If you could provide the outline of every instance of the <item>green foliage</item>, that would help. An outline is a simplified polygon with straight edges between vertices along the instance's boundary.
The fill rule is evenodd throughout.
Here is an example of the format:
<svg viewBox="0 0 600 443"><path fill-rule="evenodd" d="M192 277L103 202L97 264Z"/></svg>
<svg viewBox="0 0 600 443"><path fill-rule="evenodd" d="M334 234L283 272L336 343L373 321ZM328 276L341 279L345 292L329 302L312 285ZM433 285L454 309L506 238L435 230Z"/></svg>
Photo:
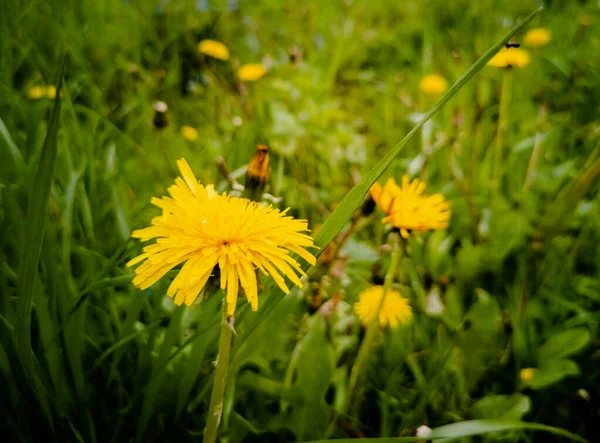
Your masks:
<svg viewBox="0 0 600 443"><path fill-rule="evenodd" d="M599 128L600 17L596 3L546 1L543 13L527 18L538 1L412 1L256 2L100 0L34 2L11 0L0 2L0 362L0 425L11 441L196 441L203 437L218 347L221 292L209 287L202 303L178 309L165 294L169 276L143 292L133 287L127 263L141 248L129 235L158 215L149 198L164 195L176 175L176 159L185 157L202 182L231 193L260 142L269 145L272 176L268 192L282 200L273 204L309 221L322 255L301 288L284 297L266 278L257 313L242 301L235 312L235 335L221 423L222 441L243 442L335 439L375 441L417 441L416 429L425 424L433 429L430 439L549 441L564 439L598 441L598 316L600 300L600 145ZM335 417L348 395L349 376L365 334L352 308L363 288L382 283L390 262L389 227L381 223L382 211L361 209L371 184L407 174L427 182L427 193L441 193L451 201L452 219L447 230L410 233L394 285L410 301L414 316L408 325L379 334L361 390L365 395L355 413ZM552 30L552 43L530 51L531 64L507 72L484 65L509 37L522 44L525 30L540 26ZM226 62L199 56L195 45L206 37L225 42L232 57ZM444 95L434 98L418 90L421 76L436 72L454 86ZM234 74L238 65L262 60L269 73L257 83L240 84ZM165 128L154 127L156 99L168 103ZM32 87L53 85L60 78L55 99L34 97ZM497 139L503 153L498 183L493 180ZM179 132L184 124L198 129L198 140L186 140ZM510 99L501 104L502 84L511 84ZM503 134L498 137L499 108L505 109ZM61 76L62 51L69 53L65 71ZM522 369L531 368L531 380L524 379Z"/></svg>

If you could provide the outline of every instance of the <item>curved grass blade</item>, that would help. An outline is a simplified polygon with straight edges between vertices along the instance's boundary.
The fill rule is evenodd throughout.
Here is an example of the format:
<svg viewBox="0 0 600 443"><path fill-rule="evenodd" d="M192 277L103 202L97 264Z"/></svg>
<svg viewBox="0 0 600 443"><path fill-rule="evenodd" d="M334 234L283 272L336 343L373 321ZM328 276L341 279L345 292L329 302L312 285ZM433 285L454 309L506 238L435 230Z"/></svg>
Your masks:
<svg viewBox="0 0 600 443"><path fill-rule="evenodd" d="M15 167L17 174L22 174L25 170L25 161L19 149L16 144L13 140L6 126L0 117L0 134L3 138L7 147Z"/></svg>
<svg viewBox="0 0 600 443"><path fill-rule="evenodd" d="M558 428L541 424L516 421L492 420L472 420L442 426L434 429L428 437L406 437L372 438L360 439L361 443L387 443L410 442L422 442L432 440L438 440L449 441L460 438L493 433L523 430L543 431L581 443L588 443L585 439L568 431ZM316 440L303 443L325 443L333 441L337 443L353 443L358 440L350 437L345 439L325 440Z"/></svg>
<svg viewBox="0 0 600 443"><path fill-rule="evenodd" d="M515 26L494 45L458 79L446 93L429 111L417 125L374 166L371 170L367 172L362 181L354 187L350 191L342 200L331 215L327 218L315 237L315 245L320 248L314 255L318 256L343 228L350 219L375 181L382 175L401 151L415 135L419 133L422 126L441 109L443 105L447 102L479 71L484 67L487 63L513 36L530 22L544 7L539 7L525 18L522 22ZM252 333L263 317L269 314L281 298L281 293L272 284L268 284L264 292L270 295L265 301L246 332L238 338L233 352L235 357L235 352L246 338ZM303 266L305 270L309 267Z"/></svg>
<svg viewBox="0 0 600 443"><path fill-rule="evenodd" d="M57 137L60 124L61 101L60 94L56 94L54 105L43 146L32 194L29 201L25 225L25 234L22 253L19 265L17 289L17 318L14 335L15 346L23 367L25 374L30 380L35 380L34 372L33 351L31 345L31 312L35 278L42 245L47 215L49 196L53 180L55 160L57 152ZM56 90L60 91L66 63L66 58L64 56Z"/></svg>

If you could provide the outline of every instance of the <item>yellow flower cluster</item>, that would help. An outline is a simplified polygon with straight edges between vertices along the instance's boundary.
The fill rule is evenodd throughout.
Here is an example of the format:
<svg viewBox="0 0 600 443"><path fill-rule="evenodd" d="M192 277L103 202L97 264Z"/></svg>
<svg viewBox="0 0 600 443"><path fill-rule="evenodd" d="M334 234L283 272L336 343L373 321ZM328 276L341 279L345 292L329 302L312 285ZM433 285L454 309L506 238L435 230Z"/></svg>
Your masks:
<svg viewBox="0 0 600 443"><path fill-rule="evenodd" d="M229 49L222 43L218 41L208 39L206 40L202 40L198 45L198 51L203 54L213 58L225 61L229 59L230 55ZM258 80L266 74L266 69L264 65L260 63L251 63L249 64L245 64L239 67L236 72L236 75L239 80L243 82L253 82Z"/></svg>
<svg viewBox="0 0 600 443"><path fill-rule="evenodd" d="M45 98L54 99L56 96L56 87L52 85L48 86L42 85L32 86L28 91L28 97L32 99L36 99Z"/></svg>
<svg viewBox="0 0 600 443"><path fill-rule="evenodd" d="M410 230L421 231L426 231L434 229L443 229L447 227L450 219L450 203L440 194L428 195L424 193L425 183L417 179L410 182L409 177L405 175L402 180L402 187L398 186L393 178L389 178L383 187L376 182L371 188L370 193L377 206L387 215L382 221L387 222L400 230L402 236L407 238Z"/></svg>

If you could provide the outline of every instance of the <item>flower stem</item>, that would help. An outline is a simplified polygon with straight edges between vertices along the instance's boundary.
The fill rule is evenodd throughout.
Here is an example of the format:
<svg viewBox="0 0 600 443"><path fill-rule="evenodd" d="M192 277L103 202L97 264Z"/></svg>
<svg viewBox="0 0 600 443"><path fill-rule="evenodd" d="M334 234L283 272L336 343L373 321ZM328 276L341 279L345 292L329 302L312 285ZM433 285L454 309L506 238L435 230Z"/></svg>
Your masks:
<svg viewBox="0 0 600 443"><path fill-rule="evenodd" d="M541 157L542 151L542 143L543 139L540 127L545 120L547 113L546 106L542 105L539 110L538 115L538 129L535 136L535 140L525 179L523 186L523 192L527 193L530 189L536 172L536 167L538 162Z"/></svg>
<svg viewBox="0 0 600 443"><path fill-rule="evenodd" d="M224 395L228 372L233 330L227 315L227 302L223 299L223 308L219 348L213 386L211 396L207 422L203 442L206 443L215 443L217 438L219 426L223 409Z"/></svg>
<svg viewBox="0 0 600 443"><path fill-rule="evenodd" d="M376 343L377 336L380 331L379 314L384 302L386 296L391 287L397 272L400 256L399 236L393 235L391 262L384 280L383 294L377 308L376 313L367 328L365 338L360 347L356 361L351 371L348 392L340 412L342 414L346 414L352 403L352 414L355 415L358 411L363 389L357 387L361 386L361 382L364 377L371 355Z"/></svg>
<svg viewBox="0 0 600 443"><path fill-rule="evenodd" d="M508 112L510 101L512 85L512 73L507 69L504 70L502 83L499 107L498 124L496 138L496 142L492 178L493 176L493 181L492 185L494 192L499 190L502 178L502 166L504 154L504 136L509 125L508 118Z"/></svg>

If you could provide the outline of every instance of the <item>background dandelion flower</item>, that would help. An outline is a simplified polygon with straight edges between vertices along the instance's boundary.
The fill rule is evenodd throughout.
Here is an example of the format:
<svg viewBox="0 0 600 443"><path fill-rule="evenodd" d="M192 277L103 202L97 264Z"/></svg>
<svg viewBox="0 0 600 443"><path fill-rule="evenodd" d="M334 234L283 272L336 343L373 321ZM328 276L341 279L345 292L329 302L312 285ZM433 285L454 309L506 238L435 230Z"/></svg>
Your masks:
<svg viewBox="0 0 600 443"><path fill-rule="evenodd" d="M440 194L428 195L424 193L425 183L417 179L411 182L408 176L403 176L401 187L397 186L393 177L388 180L383 188L377 184L371 188L371 193L378 206L388 215L381 221L386 222L399 229L403 237L407 238L409 230L425 231L436 229L443 229L447 227L450 219L450 203Z"/></svg>
<svg viewBox="0 0 600 443"><path fill-rule="evenodd" d="M190 126L186 125L185 125L180 128L180 132L183 138L189 141L195 141L198 137L198 133L196 129Z"/></svg>
<svg viewBox="0 0 600 443"><path fill-rule="evenodd" d="M426 94L433 95L438 95L443 93L447 90L448 84L444 77L437 74L433 74L425 76L421 79L419 85L419 89Z"/></svg>
<svg viewBox="0 0 600 443"><path fill-rule="evenodd" d="M536 370L535 368L527 367L529 368L524 368L520 371L519 376L521 380L525 383L529 383L533 380Z"/></svg>
<svg viewBox="0 0 600 443"><path fill-rule="evenodd" d="M524 37L524 44L531 47L541 47L546 45L550 42L552 38L552 34L550 30L545 28L534 28L527 32Z"/></svg>
<svg viewBox="0 0 600 443"><path fill-rule="evenodd" d="M217 265L220 272L220 286L226 291L227 313L233 316L240 285L254 311L258 306L258 286L256 270L271 276L285 293L290 293L281 273L298 286L303 286L298 276L305 275L299 264L289 253L293 252L311 264L315 265L315 257L304 249L313 246L313 238L301 232L307 231L307 222L286 216L286 212L269 206L260 205L249 200L216 193L212 185L203 186L199 184L187 162L183 158L177 162L181 175L168 190L171 197L153 198L152 203L163 210L162 215L154 218L151 227L134 231L133 237L146 241L155 238L157 243L144 247L142 254L126 264L132 266L143 262L135 271L134 284L141 289L148 288L176 266L185 263L168 288L167 295L174 298L177 305L194 303Z"/></svg>
<svg viewBox="0 0 600 443"><path fill-rule="evenodd" d="M382 327L389 325L391 328L395 328L401 324L405 324L412 316L412 309L407 299L401 296L400 292L390 289L386 295L383 304L379 313L379 322ZM363 325L368 326L373 320L380 303L381 299L384 294L384 290L383 286L373 286L363 291L359 296L359 301L354 305L354 309Z"/></svg>
<svg viewBox="0 0 600 443"><path fill-rule="evenodd" d="M202 54L207 55L214 58L225 61L229 59L230 55L229 50L224 44L218 41L208 39L201 41L198 45L198 51Z"/></svg>
<svg viewBox="0 0 600 443"><path fill-rule="evenodd" d="M395 182L394 178L389 178L383 187L378 183L374 183L370 189L370 193L377 206L386 214L390 214L391 208L392 203L395 197L401 193L401 189Z"/></svg>
<svg viewBox="0 0 600 443"><path fill-rule="evenodd" d="M240 81L251 82L256 81L263 77L266 73L266 69L262 64L258 63L253 63L251 64L247 64L240 66L237 71L237 76Z"/></svg>
<svg viewBox="0 0 600 443"><path fill-rule="evenodd" d="M529 54L525 49L510 47L512 48L505 48L498 52L487 64L490 66L502 68L513 67L523 67L529 64L530 60Z"/></svg>

